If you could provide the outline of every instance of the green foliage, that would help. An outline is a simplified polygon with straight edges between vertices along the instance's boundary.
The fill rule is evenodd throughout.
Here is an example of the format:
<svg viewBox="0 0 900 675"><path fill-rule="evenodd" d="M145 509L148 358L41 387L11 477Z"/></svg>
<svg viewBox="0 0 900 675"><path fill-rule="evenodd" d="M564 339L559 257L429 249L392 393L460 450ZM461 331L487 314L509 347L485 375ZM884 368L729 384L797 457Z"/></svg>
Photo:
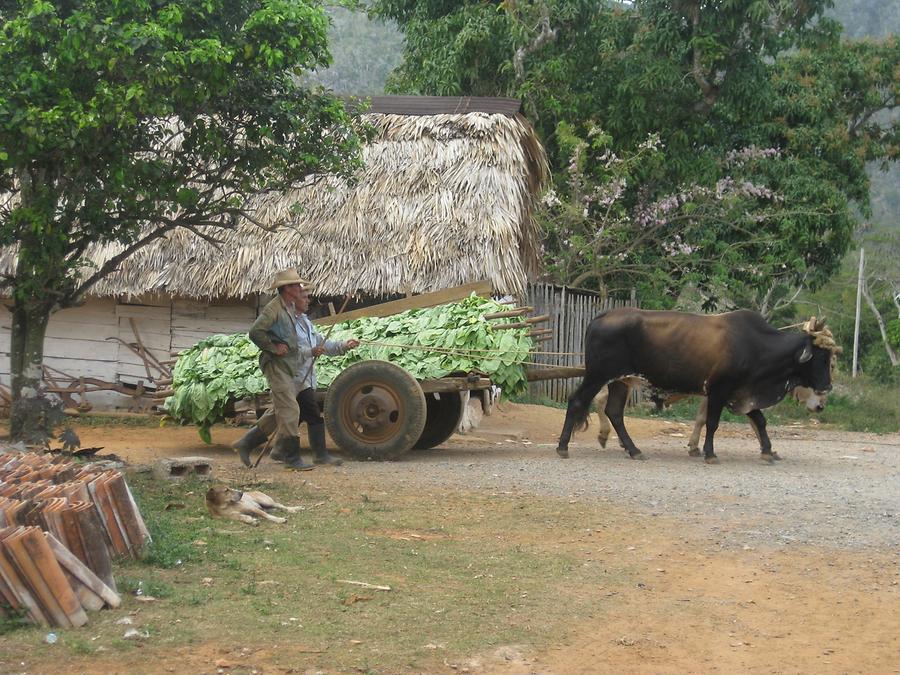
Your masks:
<svg viewBox="0 0 900 675"><path fill-rule="evenodd" d="M232 401L254 396L266 392L269 387L258 365L259 348L244 333L229 335L214 335L202 340L192 347L180 353L173 370L173 385L174 395L165 401L165 409L173 419L192 422L199 427L201 436L206 442L210 442L209 427L224 418L225 407Z"/></svg>
<svg viewBox="0 0 900 675"><path fill-rule="evenodd" d="M436 378L455 373L481 372L489 375L495 384L510 394L521 392L526 386L523 364L533 343L522 329L496 330L492 327L500 323L514 323L513 319L488 321L483 318L484 314L503 311L506 307L491 300L473 295L464 300L427 309L414 309L388 317L360 319L336 325L330 339L341 340L355 337L364 342L385 343L391 346L363 345L342 356L322 358L317 367L317 376L320 386L327 386L340 372L353 363L368 359L388 360L401 366L418 379Z"/></svg>
<svg viewBox="0 0 900 675"><path fill-rule="evenodd" d="M376 13L396 21L407 36L405 59L388 86L401 93L510 95L519 97L547 147L554 175L554 191L537 216L546 230L545 263L553 280L609 291L637 288L647 306L669 306L685 291L699 292L706 307L753 306L769 314L798 287L818 287L834 272L850 244L855 222L853 206L866 210L869 196L865 162L896 157L896 131L877 114L894 106L897 42L840 43L838 25L822 16L827 0L795 5L739 0L723 6L650 0L620 5L572 0L443 3L385 0L374 3ZM461 56L448 43L487 31L494 33Z"/></svg>
<svg viewBox="0 0 900 675"><path fill-rule="evenodd" d="M51 312L71 305L136 249L178 227L203 228L232 225L251 195L296 186L312 173L350 174L358 164L360 137L340 99L328 93L306 89L297 82L304 72L330 63L326 45L327 17L318 2L275 0L188 0L177 3L148 3L140 0L0 1L0 195L0 246L18 246L14 275L3 280L11 289L14 314L12 348L13 396L40 367L45 323ZM110 244L111 255L101 267L92 269L82 260L88 245Z"/></svg>
<svg viewBox="0 0 900 675"><path fill-rule="evenodd" d="M327 387L339 373L353 363L370 359L390 361L402 367L418 379L436 378L455 373L481 372L490 376L495 384L510 394L519 393L527 387L523 365L533 344L522 329L494 330L494 324L514 322L506 318L491 322L484 319L484 314L505 310L505 305L473 295L464 300L427 309L414 309L386 317L363 318L338 324L326 331L329 339L341 341L355 337L365 344L340 356L330 357L324 356L316 361L317 386ZM222 418L229 402L267 392L267 383L258 366L259 349L244 334L210 336L180 354L173 371L174 395L166 400L165 407L168 414L176 420L197 425L204 440L210 442L209 427Z"/></svg>
<svg viewBox="0 0 900 675"><path fill-rule="evenodd" d="M0 636L8 634L14 631L30 627L33 625L30 620L24 607L19 607L18 609L14 609L5 602L0 604Z"/></svg>
<svg viewBox="0 0 900 675"><path fill-rule="evenodd" d="M893 348L900 349L900 319L893 319L887 323L886 328L888 336L889 342Z"/></svg>

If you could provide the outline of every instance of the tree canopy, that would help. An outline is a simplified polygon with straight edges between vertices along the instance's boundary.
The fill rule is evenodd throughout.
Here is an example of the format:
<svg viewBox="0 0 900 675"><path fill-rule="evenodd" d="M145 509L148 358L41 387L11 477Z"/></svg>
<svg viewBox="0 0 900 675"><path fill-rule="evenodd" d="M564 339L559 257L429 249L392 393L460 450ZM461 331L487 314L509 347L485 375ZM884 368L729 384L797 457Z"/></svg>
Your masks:
<svg viewBox="0 0 900 675"><path fill-rule="evenodd" d="M404 60L387 85L403 93L508 95L519 97L547 146L555 174L555 186L541 213L546 231L546 266L556 281L609 290L637 287L646 305L670 305L687 290L698 292L705 307L754 306L768 313L799 286L816 287L832 274L852 241L854 205L866 212L868 197L867 161L896 159L896 130L876 115L896 104L897 41L842 43L839 25L823 16L827 0L796 4L739 0L723 6L696 0L680 3L646 0L625 4L562 0L445 3L380 0L374 6L380 15L397 21L407 38Z"/></svg>
<svg viewBox="0 0 900 675"><path fill-rule="evenodd" d="M339 98L298 85L303 72L331 62L326 46L327 16L316 0L185 0L174 4L139 0L0 0L0 246L15 248L16 271L2 280L13 300L12 366L14 399L39 382L44 330L51 311L76 303L85 291L133 251L176 227L229 227L236 217L254 217L244 209L247 196L296 184L312 173L348 174L356 165L360 139ZM82 256L94 242L120 245L118 253L99 269L91 269Z"/></svg>

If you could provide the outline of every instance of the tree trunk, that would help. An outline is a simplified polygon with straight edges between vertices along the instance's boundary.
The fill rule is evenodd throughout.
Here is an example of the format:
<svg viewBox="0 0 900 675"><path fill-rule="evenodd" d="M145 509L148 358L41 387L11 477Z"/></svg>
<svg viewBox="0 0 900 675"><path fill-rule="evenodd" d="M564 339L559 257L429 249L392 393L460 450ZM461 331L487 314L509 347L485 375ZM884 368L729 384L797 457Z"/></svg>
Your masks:
<svg viewBox="0 0 900 675"><path fill-rule="evenodd" d="M15 404L19 401L34 397L40 390L42 382L42 370L44 350L44 340L51 310L45 302L24 302L16 301L11 309L12 321L10 356L11 391L12 399L10 427L10 436L12 440L20 440L25 430L23 416L17 413Z"/></svg>
<svg viewBox="0 0 900 675"><path fill-rule="evenodd" d="M890 345L884 320L879 311L869 291L868 287L867 280L863 280L861 286L862 294L866 301L870 309L873 313L878 324L885 349L893 367L900 365L900 359Z"/></svg>

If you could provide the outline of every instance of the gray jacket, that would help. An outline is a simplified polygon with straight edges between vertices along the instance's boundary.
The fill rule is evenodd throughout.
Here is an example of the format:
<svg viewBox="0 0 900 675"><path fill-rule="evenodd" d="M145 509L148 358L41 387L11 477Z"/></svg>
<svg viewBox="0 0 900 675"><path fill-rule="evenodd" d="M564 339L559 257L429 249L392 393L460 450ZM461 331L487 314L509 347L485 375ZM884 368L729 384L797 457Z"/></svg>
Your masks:
<svg viewBox="0 0 900 675"><path fill-rule="evenodd" d="M249 330L249 337L261 350L259 361L261 369L265 375L268 369L276 367L284 370L296 379L303 378L298 384L298 392L307 387L315 386L315 377L312 354L312 347L323 344L327 355L337 355L345 353L344 343L325 339L315 328L305 314L295 320L293 308L284 304L281 294L277 294L263 309ZM278 343L287 344L288 350L284 356L278 356L275 350Z"/></svg>

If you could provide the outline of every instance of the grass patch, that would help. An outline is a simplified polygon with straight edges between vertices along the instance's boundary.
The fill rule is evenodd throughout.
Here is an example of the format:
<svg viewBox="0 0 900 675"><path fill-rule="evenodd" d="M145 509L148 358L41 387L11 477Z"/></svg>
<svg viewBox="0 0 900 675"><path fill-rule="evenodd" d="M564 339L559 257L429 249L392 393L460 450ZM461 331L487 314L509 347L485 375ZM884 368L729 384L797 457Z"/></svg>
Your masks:
<svg viewBox="0 0 900 675"><path fill-rule="evenodd" d="M880 384L863 376L853 379L840 373L835 379L834 389L830 394L824 411L816 414L808 412L804 406L791 399L787 399L764 411L768 424L777 426L797 422L807 422L813 417L821 424L830 428L854 432L889 433L900 431L900 399L895 388ZM696 414L699 399L695 397L679 401L657 413L652 403L647 402L628 408L627 414L638 417L668 419L687 422L692 422ZM721 421L741 423L747 423L746 415L736 415L725 409Z"/></svg>
<svg viewBox="0 0 900 675"><path fill-rule="evenodd" d="M24 609L15 609L4 603L0 603L0 635L4 635L24 628L30 627L31 625L26 616Z"/></svg>
<svg viewBox="0 0 900 675"><path fill-rule="evenodd" d="M164 425L162 417L158 415L105 415L101 412L93 414L81 414L76 417L68 418L68 422L77 426L94 427L118 426L135 427L152 427L157 428Z"/></svg>
<svg viewBox="0 0 900 675"><path fill-rule="evenodd" d="M174 483L136 476L128 478L154 539L144 560L116 564L116 578L124 600L121 609L94 614L85 629L61 631L56 651L35 649L47 630L31 628L0 637L0 651L28 661L30 669L51 671L54 657L79 666L100 653L124 663L139 658L147 662L189 645L222 644L230 648L272 646L274 666L335 671L376 669L380 672L423 671L507 644L547 645L565 632L567 624L611 610L615 603L608 591L626 583L630 571L586 558L580 540L602 530L608 513L557 500L501 495L358 491L324 494L312 485L267 484L263 489L283 503L306 505L304 512L289 515L286 525L262 524L258 527L208 517L203 502L206 484L195 481ZM122 639L127 626L115 624L123 616L134 616L134 627L151 635L139 642ZM392 587L388 592L347 583L345 579ZM138 590L157 600L143 603L133 594Z"/></svg>

